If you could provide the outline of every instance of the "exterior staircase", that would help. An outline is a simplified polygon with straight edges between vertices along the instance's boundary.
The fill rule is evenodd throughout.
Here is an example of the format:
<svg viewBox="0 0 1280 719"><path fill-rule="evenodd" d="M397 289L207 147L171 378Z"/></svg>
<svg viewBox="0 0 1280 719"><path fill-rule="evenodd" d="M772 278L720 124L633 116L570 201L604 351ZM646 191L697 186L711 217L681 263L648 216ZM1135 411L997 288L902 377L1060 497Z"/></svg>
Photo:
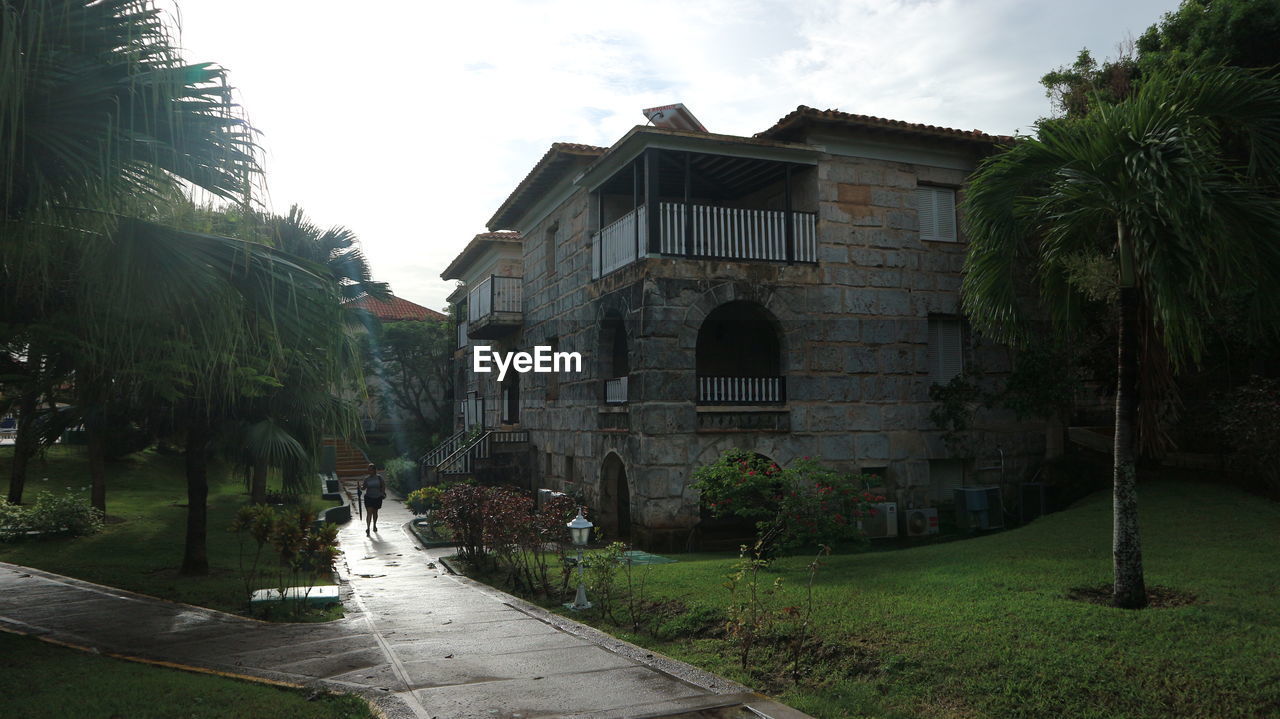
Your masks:
<svg viewBox="0 0 1280 719"><path fill-rule="evenodd" d="M495 450L516 450L524 447L529 441L528 430L487 430L471 433L465 430L458 431L420 459L421 478L424 486L435 485L447 480L478 479L478 473L493 456Z"/></svg>
<svg viewBox="0 0 1280 719"><path fill-rule="evenodd" d="M323 441L324 446L333 446L335 453L335 474L342 492L347 496L353 506L358 505L358 485L361 479L367 474L369 461L365 453L342 438L328 438Z"/></svg>

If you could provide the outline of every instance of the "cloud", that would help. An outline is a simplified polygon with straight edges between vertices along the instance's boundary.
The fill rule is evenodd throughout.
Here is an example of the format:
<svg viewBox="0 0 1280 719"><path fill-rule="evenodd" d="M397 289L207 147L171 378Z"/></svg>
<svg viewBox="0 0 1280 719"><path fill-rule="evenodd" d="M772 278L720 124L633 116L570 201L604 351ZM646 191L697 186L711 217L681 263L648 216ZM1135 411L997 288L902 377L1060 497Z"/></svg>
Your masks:
<svg viewBox="0 0 1280 719"><path fill-rule="evenodd" d="M278 211L300 203L319 224L346 224L359 234L376 275L403 297L436 308L453 287L438 275L555 140L609 145L643 119L640 108L683 101L711 131L750 135L765 128L799 104L998 133L1024 129L1050 108L1036 80L1048 69L1071 61L1082 45L1106 56L1127 32L1140 32L1177 1L1048 3L1017 0L812 0L804 2L655 0L641 4L566 1L455 3L390 2L356 7L347 2L263 3L246 0L193 0L182 5L187 59L216 61L227 66L254 123L261 129L271 202Z"/></svg>

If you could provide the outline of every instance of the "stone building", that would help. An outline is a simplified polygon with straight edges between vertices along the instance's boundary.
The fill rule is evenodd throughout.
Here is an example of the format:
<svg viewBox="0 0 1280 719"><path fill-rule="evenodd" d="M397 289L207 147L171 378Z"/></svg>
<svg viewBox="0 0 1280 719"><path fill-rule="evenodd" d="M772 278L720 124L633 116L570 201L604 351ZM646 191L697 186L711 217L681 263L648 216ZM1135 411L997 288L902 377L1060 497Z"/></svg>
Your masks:
<svg viewBox="0 0 1280 719"><path fill-rule="evenodd" d="M811 455L844 470L879 474L892 498L906 508L946 502L954 485L1011 480L1043 452L1043 430L991 412L982 413L967 456L957 456L930 420L929 388L979 364L988 378L1009 370L1008 352L971 335L959 314L960 275L966 246L954 212L967 175L1004 137L801 107L751 138L653 126L636 127L608 148L557 142L488 220L489 233L478 235L441 276L463 281L452 299L459 308L459 426L462 431L427 459L427 467L452 474L501 467L492 479L581 494L608 534L659 549L680 549L695 543L704 521L689 476L729 448L751 449L780 463ZM582 373L479 374L471 371L472 348L479 343L504 352L544 345L584 358Z"/></svg>

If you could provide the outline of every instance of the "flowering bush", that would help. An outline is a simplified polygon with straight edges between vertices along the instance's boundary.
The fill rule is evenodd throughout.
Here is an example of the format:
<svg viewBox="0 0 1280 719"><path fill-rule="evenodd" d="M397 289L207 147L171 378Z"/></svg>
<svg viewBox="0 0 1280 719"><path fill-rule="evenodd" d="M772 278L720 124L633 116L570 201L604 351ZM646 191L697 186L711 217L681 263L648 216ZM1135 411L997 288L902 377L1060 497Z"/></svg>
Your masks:
<svg viewBox="0 0 1280 719"><path fill-rule="evenodd" d="M730 449L718 461L695 470L693 486L701 492L702 502L715 517L735 516L756 521L757 533L756 556L768 555L775 549L856 541L863 538L857 524L862 517L874 515L873 503L884 499L865 490L866 486L878 480L870 476L841 474L807 457L795 461L785 469L756 453Z"/></svg>

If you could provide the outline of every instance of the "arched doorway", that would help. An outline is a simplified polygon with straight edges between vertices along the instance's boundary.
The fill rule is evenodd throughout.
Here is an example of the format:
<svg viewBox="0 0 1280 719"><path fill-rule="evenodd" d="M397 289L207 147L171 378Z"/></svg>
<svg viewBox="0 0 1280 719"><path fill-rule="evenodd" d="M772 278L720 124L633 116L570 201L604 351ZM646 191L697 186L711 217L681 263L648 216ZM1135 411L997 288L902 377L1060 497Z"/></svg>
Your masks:
<svg viewBox="0 0 1280 719"><path fill-rule="evenodd" d="M601 467L600 500L597 511L598 521L609 541L627 541L631 535L631 519L628 481L625 466L617 453L610 452L606 457Z"/></svg>
<svg viewBox="0 0 1280 719"><path fill-rule="evenodd" d="M750 301L734 301L716 307L705 319L699 329L696 348L697 400L699 404L776 404L785 402L785 386L782 374L782 345L775 317L764 307Z"/></svg>

